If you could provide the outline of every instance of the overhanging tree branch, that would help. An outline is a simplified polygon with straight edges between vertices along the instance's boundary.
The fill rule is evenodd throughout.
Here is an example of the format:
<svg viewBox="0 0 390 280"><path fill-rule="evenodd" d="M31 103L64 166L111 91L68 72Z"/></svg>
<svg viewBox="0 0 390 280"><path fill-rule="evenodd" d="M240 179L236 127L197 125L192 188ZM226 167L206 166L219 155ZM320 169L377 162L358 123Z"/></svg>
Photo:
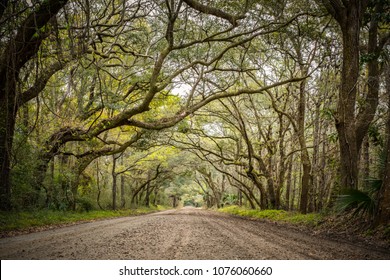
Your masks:
<svg viewBox="0 0 390 280"><path fill-rule="evenodd" d="M159 121L153 122L145 122L131 118L127 120L123 120L123 125L133 126L148 129L155 130L159 130L173 126L186 117L191 114L195 112L204 106L216 100L230 97L237 96L244 94L256 94L261 93L275 87L290 83L302 81L308 77L305 77L293 78L255 89L243 88L235 91L227 92L223 92L218 94L212 95L192 106L182 111L177 113L174 117L163 119Z"/></svg>
<svg viewBox="0 0 390 280"><path fill-rule="evenodd" d="M222 18L230 22L233 26L237 26L238 25L237 21L246 17L242 15L234 16L214 7L204 5L194 0L183 0L187 5L196 10L205 14L213 15L217 17Z"/></svg>

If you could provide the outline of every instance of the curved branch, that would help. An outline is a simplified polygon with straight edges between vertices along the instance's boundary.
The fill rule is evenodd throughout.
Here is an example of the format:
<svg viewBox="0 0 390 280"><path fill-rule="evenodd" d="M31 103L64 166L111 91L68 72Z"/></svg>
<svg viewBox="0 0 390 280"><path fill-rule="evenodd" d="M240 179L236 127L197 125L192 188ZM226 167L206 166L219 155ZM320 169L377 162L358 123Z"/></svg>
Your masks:
<svg viewBox="0 0 390 280"><path fill-rule="evenodd" d="M155 122L145 122L131 118L127 120L122 121L123 125L133 126L148 129L155 130L159 130L173 126L183 119L211 102L219 99L231 97L240 95L245 94L256 94L264 92L272 88L280 86L285 84L302 81L308 77L308 76L302 77L293 78L275 83L255 89L243 88L235 91L229 92L222 92L218 94L212 95L201 101L191 107L179 112L174 116L170 118L166 118Z"/></svg>
<svg viewBox="0 0 390 280"><path fill-rule="evenodd" d="M214 7L204 5L194 0L183 0L187 5L196 10L202 13L216 16L217 17L222 18L230 22L234 27L238 25L237 20L242 19L246 17L242 15L236 16L234 16Z"/></svg>
<svg viewBox="0 0 390 280"><path fill-rule="evenodd" d="M53 18L66 4L69 0L49 0L43 2L36 11L32 12L21 25L17 31L14 39L10 41L6 50L3 54L0 72L0 76L3 76L7 68L8 63L3 63L9 60L9 55L11 54L17 56L15 60L14 71L18 72L23 65L36 54L42 41L46 36L40 36L36 37L35 34Z"/></svg>
<svg viewBox="0 0 390 280"><path fill-rule="evenodd" d="M21 103L19 104L24 104L29 101L37 97L44 88L52 76L59 71L64 67L65 63L59 61L55 63L54 63L42 71L42 75L37 77L36 80L35 84L27 90L22 93L21 93L19 102Z"/></svg>

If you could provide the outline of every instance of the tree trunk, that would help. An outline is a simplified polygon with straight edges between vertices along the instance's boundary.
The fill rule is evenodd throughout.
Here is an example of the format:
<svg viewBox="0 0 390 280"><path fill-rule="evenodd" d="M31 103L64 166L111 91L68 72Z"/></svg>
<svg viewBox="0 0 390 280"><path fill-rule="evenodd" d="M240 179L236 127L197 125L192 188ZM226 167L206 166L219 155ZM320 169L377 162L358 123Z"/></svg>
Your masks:
<svg viewBox="0 0 390 280"><path fill-rule="evenodd" d="M358 150L355 131L356 131L355 122L355 104L357 92L357 85L359 69L359 27L358 18L353 17L343 32L343 58L342 79L341 88L339 96L336 124L339 139L340 151L340 167L341 187L346 188L357 189L358 185Z"/></svg>
<svg viewBox="0 0 390 280"><path fill-rule="evenodd" d="M100 184L100 180L99 171L100 173L99 166L99 159L97 159L96 162L96 181L97 189L98 191L96 201L97 199L97 204L101 210L105 209L101 206L100 202L101 190Z"/></svg>
<svg viewBox="0 0 390 280"><path fill-rule="evenodd" d="M327 202L328 200L328 194L330 190L326 187L328 186L327 178L325 170L326 170L326 160L328 156L327 153L329 150L326 142L324 141L323 140L321 151L322 149L318 171L319 173L318 188L319 186L319 195L318 210L320 211ZM324 129L322 133L322 139L326 139L327 135L326 133L326 129Z"/></svg>
<svg viewBox="0 0 390 280"><path fill-rule="evenodd" d="M276 201L275 206L276 209L280 209L281 203L281 194L282 190L285 185L286 173L286 159L285 152L284 139L284 135L283 120L282 115L279 115L280 128L279 129L279 150L280 156L279 171L275 194Z"/></svg>
<svg viewBox="0 0 390 280"><path fill-rule="evenodd" d="M378 202L378 210L375 219L375 224L378 225L383 224L381 225L386 225L390 223L390 112L388 112L386 126L387 133L386 154L386 160L381 189L380 190ZM390 106L390 65L387 65L385 74L386 92L388 99L388 106Z"/></svg>
<svg viewBox="0 0 390 280"><path fill-rule="evenodd" d="M376 216L375 223L376 225L383 224L381 225L386 225L390 223L390 136L388 133L387 145L386 156L387 158L385 167L385 171L380 192L378 206L378 211ZM387 126L388 129L390 129L390 117L388 117Z"/></svg>
<svg viewBox="0 0 390 280"><path fill-rule="evenodd" d="M177 198L174 194L172 197L172 207L175 208L177 207Z"/></svg>
<svg viewBox="0 0 390 280"><path fill-rule="evenodd" d="M252 209L256 209L256 207L253 201L250 196L250 195L245 192L243 192L243 193L247 199L248 203L249 202L251 210ZM257 201L256 199L253 200ZM259 206L259 203L258 204ZM241 205L242 207L242 204Z"/></svg>
<svg viewBox="0 0 390 280"><path fill-rule="evenodd" d="M123 174L120 177L120 183L121 199L121 206L119 207L124 208L125 208L126 201L125 198L125 178ZM123 158L124 158L122 155L121 159L121 163L123 166L124 162L123 164Z"/></svg>
<svg viewBox="0 0 390 280"><path fill-rule="evenodd" d="M382 14L384 1L375 1L375 9L372 13L372 17L370 23L368 39L368 54L371 59L367 62L368 70L368 91L364 103L361 107L359 113L356 118L356 103L359 72L359 57L360 59L359 49L360 25L367 8L369 0L359 0L343 1L343 5L339 1L321 0L329 12L338 22L342 31L343 49L343 61L341 81L336 120L336 126L339 138L340 150L340 170L341 186L344 188L358 189L359 154L363 140L367 133L369 126L373 119L378 103L379 77L378 57L382 46L378 46L378 14Z"/></svg>
<svg viewBox="0 0 390 280"><path fill-rule="evenodd" d="M328 10L339 23L342 32L343 50L343 59L341 81L336 119L336 127L338 135L340 150L340 171L341 187L346 188L357 189L358 185L358 180L359 152L361 144L357 139L356 114L355 110L359 72L359 49L360 23L366 9L367 1L363 0L360 1L356 0L345 2L343 6L337 1L324 0L322 1ZM359 133L364 137L364 131L360 129Z"/></svg>
<svg viewBox="0 0 390 280"><path fill-rule="evenodd" d="M0 160L1 164L0 183L0 209L7 211L11 210L11 185L10 181L11 161L11 156L16 114L15 103L14 101L15 97L3 91L0 96Z"/></svg>
<svg viewBox="0 0 390 280"><path fill-rule="evenodd" d="M116 204L117 186L117 175L115 170L116 168L116 161L117 159L114 154L112 157L113 158L112 175L112 181L113 179L112 186L112 209L115 210L116 210Z"/></svg>
<svg viewBox="0 0 390 280"><path fill-rule="evenodd" d="M0 210L11 210L11 184L10 180L11 164L11 157L15 125L16 117L18 106L16 99L16 73L9 70L5 70L0 77L0 86L1 84L0 93L0 160L1 164L0 185ZM7 62L10 63L10 58L7 58Z"/></svg>
<svg viewBox="0 0 390 280"><path fill-rule="evenodd" d="M285 202L286 206L285 206L287 211L291 210L290 209L290 201L291 191L292 175L292 171L293 159L292 156L288 163L288 168L286 182L286 191Z"/></svg>
<svg viewBox="0 0 390 280"><path fill-rule="evenodd" d="M137 184L135 188L132 192L130 203L130 207L133 209L137 207L136 199L136 195L138 192Z"/></svg>
<svg viewBox="0 0 390 280"><path fill-rule="evenodd" d="M154 188L154 193L153 204L156 208L157 207L159 203L159 199L158 198L159 188L157 187Z"/></svg>
<svg viewBox="0 0 390 280"><path fill-rule="evenodd" d="M310 180L310 174L311 166L312 165L303 163L302 165L302 169L301 188L300 204L300 208L299 208L301 213L305 214L307 213L307 209L309 196L308 197L309 192Z"/></svg>
<svg viewBox="0 0 390 280"><path fill-rule="evenodd" d="M320 139L321 135L320 114L321 116L320 107L320 102L316 102L315 107L314 125L313 138L313 144L312 169L312 187L311 204L311 208L315 211L317 211L320 203L321 198L320 193L320 188L322 187L319 183L319 179L320 169L319 165L320 159Z"/></svg>
<svg viewBox="0 0 390 280"><path fill-rule="evenodd" d="M151 190L150 183L147 183L145 193L145 197L144 204L146 207L150 207L150 196ZM148 176L148 181L150 181L151 175L149 171Z"/></svg>
<svg viewBox="0 0 390 280"><path fill-rule="evenodd" d="M247 173L248 176L252 181L256 187L259 191L260 195L260 199L258 200L260 204L259 205L261 209L266 209L268 208L268 204L267 201L268 201L267 194L263 185L261 181L256 174L252 171Z"/></svg>
<svg viewBox="0 0 390 280"><path fill-rule="evenodd" d="M121 184L120 182L121 196L121 206L119 207L124 208L125 208L126 201L125 198L125 182L124 178L126 178L122 175L120 176L120 180Z"/></svg>
<svg viewBox="0 0 390 280"><path fill-rule="evenodd" d="M297 192L297 182L298 178L301 178L301 166L299 166L298 173L296 176L294 173L293 187L291 201L291 205L290 210L292 210L292 212L295 208L295 200L297 196L296 194ZM298 206L299 202L299 200L297 204Z"/></svg>
<svg viewBox="0 0 390 280"><path fill-rule="evenodd" d="M239 188L238 191L238 206L240 206L241 208L242 204L242 192Z"/></svg>
<svg viewBox="0 0 390 280"><path fill-rule="evenodd" d="M370 157L369 153L370 147L369 138L367 135L364 139L363 144L362 155L363 163L362 161L363 175L363 186L366 190L369 186L369 180L368 180L370 176Z"/></svg>
<svg viewBox="0 0 390 280"><path fill-rule="evenodd" d="M306 101L306 81L302 81L300 84L299 93L298 120L297 124L298 128L297 134L300 145L301 151L302 172L301 185L301 192L300 203L299 208L301 213L306 214L308 205L309 198L309 194L311 187L311 167L312 169L310 158L307 147L306 143L305 130L305 123ZM301 73L307 76L307 71L302 66Z"/></svg>

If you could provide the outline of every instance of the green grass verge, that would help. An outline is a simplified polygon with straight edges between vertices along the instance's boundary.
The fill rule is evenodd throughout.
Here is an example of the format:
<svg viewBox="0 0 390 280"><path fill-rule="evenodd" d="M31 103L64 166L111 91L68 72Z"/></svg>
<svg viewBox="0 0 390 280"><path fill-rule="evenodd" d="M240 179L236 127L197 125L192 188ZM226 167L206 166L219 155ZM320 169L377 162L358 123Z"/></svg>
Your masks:
<svg viewBox="0 0 390 280"><path fill-rule="evenodd" d="M302 214L294 212L290 212L282 210L257 210L247 209L236 206L231 206L227 207L218 209L219 212L227 213L240 216L253 218L260 219L264 219L272 221L280 221L287 222L293 224L303 225L315 227L322 219L322 215L318 213Z"/></svg>
<svg viewBox="0 0 390 280"><path fill-rule="evenodd" d="M19 230L25 230L31 228L48 226L66 224L82 221L89 221L119 217L137 215L142 214L146 214L151 212L164 210L168 208L161 206L156 207L120 210L112 211L114 210L104 210L98 211L98 210L86 212L60 211L44 210L40 210L28 212L0 212L0 232Z"/></svg>

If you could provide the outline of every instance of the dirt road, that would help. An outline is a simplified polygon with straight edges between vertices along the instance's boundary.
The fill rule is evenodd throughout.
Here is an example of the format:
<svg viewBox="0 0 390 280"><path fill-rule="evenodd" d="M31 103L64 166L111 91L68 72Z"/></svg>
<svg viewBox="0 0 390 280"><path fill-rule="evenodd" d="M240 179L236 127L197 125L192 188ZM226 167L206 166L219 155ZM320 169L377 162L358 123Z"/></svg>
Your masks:
<svg viewBox="0 0 390 280"><path fill-rule="evenodd" d="M219 213L192 208L185 208L180 210L171 210L142 216L121 218L88 223L8 238L0 239L0 259L7 259L390 259L390 252L383 250L374 250L360 245L333 241L270 223L248 220Z"/></svg>

